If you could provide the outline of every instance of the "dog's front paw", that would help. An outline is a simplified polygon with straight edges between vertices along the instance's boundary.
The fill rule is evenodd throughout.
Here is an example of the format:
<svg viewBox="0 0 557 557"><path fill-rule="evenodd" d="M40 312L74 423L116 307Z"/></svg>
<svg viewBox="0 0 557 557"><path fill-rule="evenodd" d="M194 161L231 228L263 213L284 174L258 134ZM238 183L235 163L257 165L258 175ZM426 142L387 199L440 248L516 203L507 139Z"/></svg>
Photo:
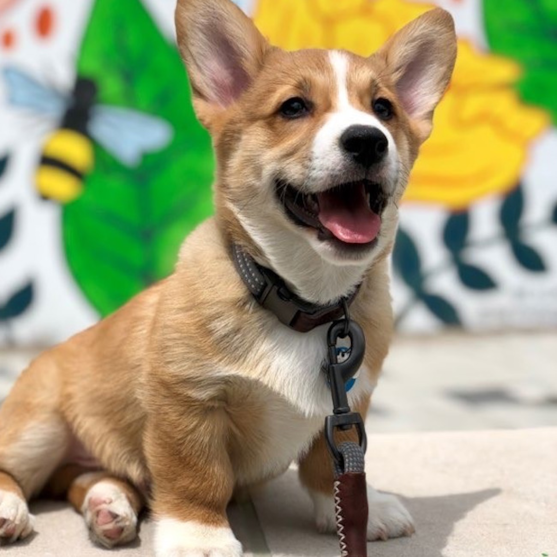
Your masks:
<svg viewBox="0 0 557 557"><path fill-rule="evenodd" d="M12 542L26 537L33 531L34 521L34 516L30 514L26 501L16 494L10 491L0 490L0 541L5 541Z"/></svg>
<svg viewBox="0 0 557 557"><path fill-rule="evenodd" d="M242 557L243 553L241 544L235 537L231 529L227 527L218 527L207 525L194 521L181 521L169 518L160 518L156 526L155 551L157 557Z"/></svg>
<svg viewBox="0 0 557 557"><path fill-rule="evenodd" d="M415 531L413 520L410 514L398 498L392 495L379 492L368 486L368 497L369 513L367 531L367 538L369 541L382 540L404 536L411 536Z"/></svg>
<svg viewBox="0 0 557 557"><path fill-rule="evenodd" d="M368 496L369 514L367 529L367 540L373 541L412 535L415 530L412 517L403 505L395 496L378 492L369 485L367 491ZM336 532L336 521L333 497L315 492L310 492L314 505L314 512L317 529L321 532L326 533Z"/></svg>

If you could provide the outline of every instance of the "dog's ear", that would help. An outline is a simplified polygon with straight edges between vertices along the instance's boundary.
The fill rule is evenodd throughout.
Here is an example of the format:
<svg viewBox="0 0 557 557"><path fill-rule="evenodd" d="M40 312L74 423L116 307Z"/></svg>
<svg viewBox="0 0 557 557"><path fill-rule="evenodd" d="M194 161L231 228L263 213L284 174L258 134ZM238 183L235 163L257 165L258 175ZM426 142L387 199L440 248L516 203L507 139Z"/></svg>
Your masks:
<svg viewBox="0 0 557 557"><path fill-rule="evenodd" d="M381 48L377 55L383 57L395 85L398 98L404 109L416 125L421 141L425 140L431 132L433 111L442 97L448 85L456 59L457 45L453 19L447 11L438 8L427 12L402 28Z"/></svg>
<svg viewBox="0 0 557 557"><path fill-rule="evenodd" d="M178 46L188 71L194 96L194 103L199 118L205 125L209 124L211 114L227 108L245 91L261 67L268 44L250 19L234 4L229 0L178 0L175 15Z"/></svg>

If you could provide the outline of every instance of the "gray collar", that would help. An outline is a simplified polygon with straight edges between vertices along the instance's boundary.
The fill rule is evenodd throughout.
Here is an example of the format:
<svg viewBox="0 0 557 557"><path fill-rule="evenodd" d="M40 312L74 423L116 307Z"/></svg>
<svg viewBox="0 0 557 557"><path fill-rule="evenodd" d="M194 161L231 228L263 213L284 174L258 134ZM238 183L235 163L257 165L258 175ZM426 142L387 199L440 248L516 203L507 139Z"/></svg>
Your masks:
<svg viewBox="0 0 557 557"><path fill-rule="evenodd" d="M248 289L260 305L275 314L280 322L299 332L308 332L320 325L332 322L346 316L348 306L353 302L359 290L360 285L357 286L353 293L331 304L321 305L311 303L300 298L289 289L281 277L271 270L260 265L244 250L237 244L232 244L232 258L238 273Z"/></svg>

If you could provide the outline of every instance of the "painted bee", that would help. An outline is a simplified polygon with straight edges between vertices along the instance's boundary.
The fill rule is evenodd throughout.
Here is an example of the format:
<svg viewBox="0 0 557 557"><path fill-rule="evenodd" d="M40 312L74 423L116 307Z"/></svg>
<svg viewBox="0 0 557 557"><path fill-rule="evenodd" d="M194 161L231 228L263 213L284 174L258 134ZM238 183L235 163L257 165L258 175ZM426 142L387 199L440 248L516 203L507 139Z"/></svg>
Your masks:
<svg viewBox="0 0 557 557"><path fill-rule="evenodd" d="M48 116L58 123L57 128L46 138L36 173L36 187L42 197L67 204L82 193L84 177L93 169L94 163L93 141L99 144L123 164L130 167L137 166L141 161L143 154L161 149L170 142L173 132L172 127L165 120L129 109L97 104L98 89L93 80L78 76L70 94L65 96L56 90L43 85L28 74L14 67L4 67L3 74L7 86L8 102L14 106Z"/></svg>

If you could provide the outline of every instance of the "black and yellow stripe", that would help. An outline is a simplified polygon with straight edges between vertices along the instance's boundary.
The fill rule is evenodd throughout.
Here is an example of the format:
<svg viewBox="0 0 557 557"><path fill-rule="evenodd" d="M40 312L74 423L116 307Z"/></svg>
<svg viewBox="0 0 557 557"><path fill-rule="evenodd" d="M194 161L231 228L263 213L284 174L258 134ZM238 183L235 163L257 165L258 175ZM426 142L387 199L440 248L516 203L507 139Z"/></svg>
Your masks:
<svg viewBox="0 0 557 557"><path fill-rule="evenodd" d="M41 196L63 203L67 203L78 197L83 189L83 177L93 168L94 160L94 154L92 140L86 135L76 130L61 128L53 133L46 141L36 175L36 185Z"/></svg>

